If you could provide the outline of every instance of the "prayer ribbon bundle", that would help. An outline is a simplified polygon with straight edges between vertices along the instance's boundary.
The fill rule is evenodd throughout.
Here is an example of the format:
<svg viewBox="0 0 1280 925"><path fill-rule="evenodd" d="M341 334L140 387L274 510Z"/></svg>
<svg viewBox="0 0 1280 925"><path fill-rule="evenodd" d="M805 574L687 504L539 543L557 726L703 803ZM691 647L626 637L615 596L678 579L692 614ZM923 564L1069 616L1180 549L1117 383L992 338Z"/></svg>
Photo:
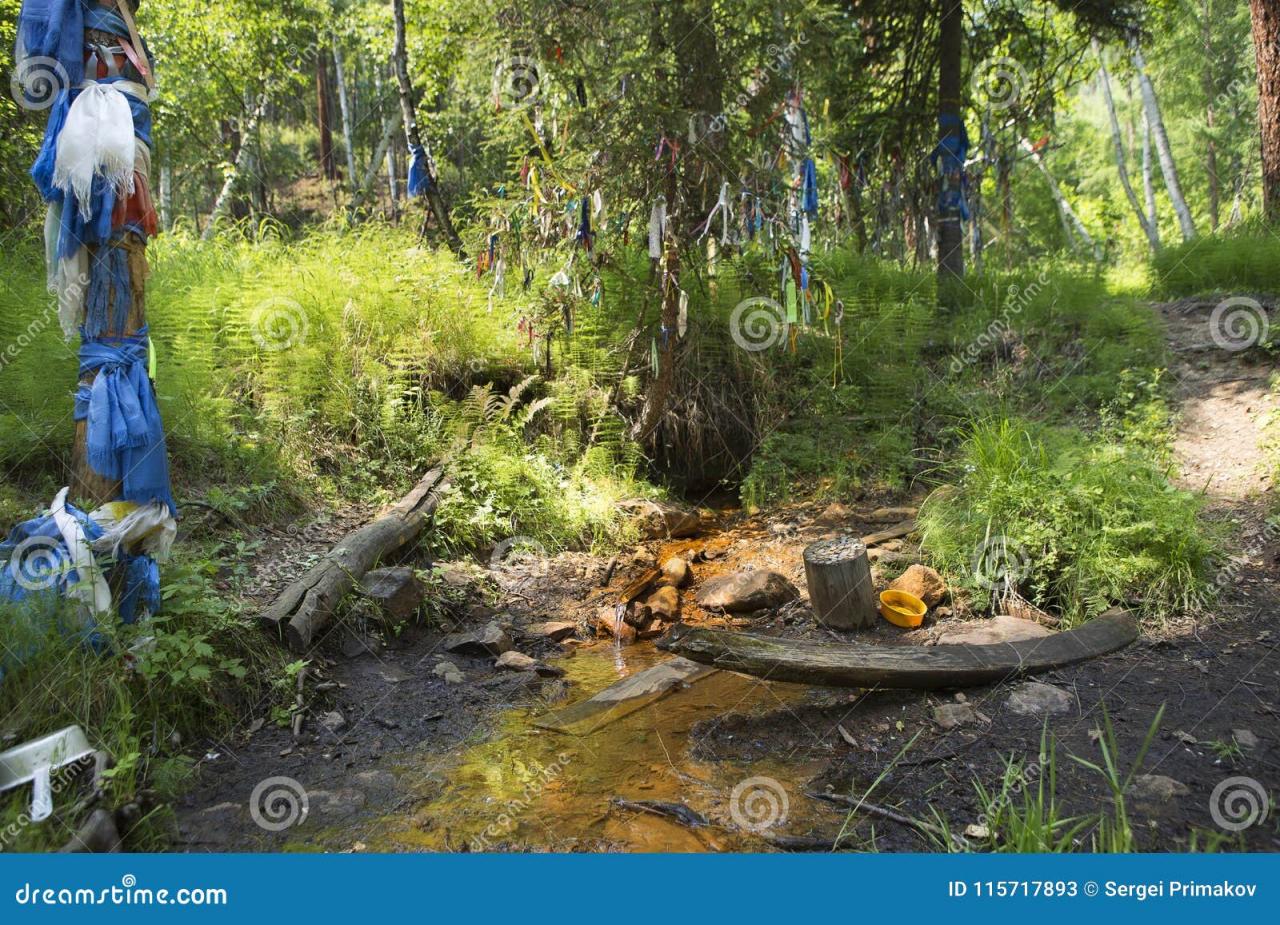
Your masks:
<svg viewBox="0 0 1280 925"><path fill-rule="evenodd" d="M68 560L81 572L95 571L89 547L110 557L109 569L116 570L117 610L125 623L157 610L160 598L157 559L165 554L176 530L164 432L149 367L151 347L146 326L134 313L146 272L145 243L160 225L150 192L153 77L151 53L137 32L127 0L107 7L94 0L24 0L18 20L15 67L24 106L48 109L46 131L30 174L47 206L44 234L49 290L57 295L60 323L68 340L80 330L80 383L75 398L74 419L85 422L85 457L91 472L119 486L109 519L121 529L110 533L67 503L65 488L44 518L22 525L10 536L10 545L35 531L56 529ZM99 575L88 594L66 583L54 589L64 596L79 599L97 616L110 604L110 593ZM46 100L36 105L34 91L51 89ZM19 598L15 590L0 588L0 597ZM109 547L95 545L105 535Z"/></svg>

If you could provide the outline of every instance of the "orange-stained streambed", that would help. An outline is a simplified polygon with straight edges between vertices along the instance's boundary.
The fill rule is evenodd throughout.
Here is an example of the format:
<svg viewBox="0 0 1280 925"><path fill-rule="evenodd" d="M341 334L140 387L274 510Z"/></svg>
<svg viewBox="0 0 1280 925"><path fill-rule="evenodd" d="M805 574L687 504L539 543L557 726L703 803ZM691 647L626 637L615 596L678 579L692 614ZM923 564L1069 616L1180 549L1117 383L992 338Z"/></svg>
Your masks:
<svg viewBox="0 0 1280 925"><path fill-rule="evenodd" d="M781 711L804 695L804 688L761 681L719 671L581 737L540 729L531 723L550 707L507 710L484 740L462 748L443 763L439 756L401 764L402 779L417 797L404 812L383 818L366 839L368 850L711 851L767 849L748 826L769 822L769 833L805 834L838 824L830 810L816 806L801 792L805 782L820 769L820 762L786 762L785 756L750 763L698 760L691 755L694 724L728 714ZM643 642L620 650L602 641L558 662L573 683L567 703L583 700L621 679L669 657ZM613 798L684 803L710 820L708 827L691 828L665 817L623 809L610 803Z"/></svg>

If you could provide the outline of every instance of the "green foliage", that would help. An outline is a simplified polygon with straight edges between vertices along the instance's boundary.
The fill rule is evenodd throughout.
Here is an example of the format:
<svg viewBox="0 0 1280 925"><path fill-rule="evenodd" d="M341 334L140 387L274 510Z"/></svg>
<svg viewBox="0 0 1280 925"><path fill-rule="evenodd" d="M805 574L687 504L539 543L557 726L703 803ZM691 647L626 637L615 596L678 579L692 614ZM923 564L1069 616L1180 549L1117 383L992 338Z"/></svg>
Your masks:
<svg viewBox="0 0 1280 925"><path fill-rule="evenodd" d="M843 366L836 376L834 341L816 328L799 332L796 351L771 354L769 391L785 396L761 428L766 433L743 485L744 502L758 505L797 490L840 496L876 486L900 487L918 468L917 452L925 446L945 456L967 424L977 419L1014 415L1073 421L1126 399L1138 370L1144 382L1156 379L1162 356L1162 335L1150 311L1130 299L1113 296L1103 282L1048 263L1036 273L991 271L969 278L967 300L953 313L942 313L933 305L932 275L896 269L887 264L835 251L818 265L846 306Z"/></svg>
<svg viewBox="0 0 1280 925"><path fill-rule="evenodd" d="M968 432L955 461L944 467L953 484L931 494L920 515L924 548L937 565L972 593L975 606L983 609L992 602L991 572L1008 572L1016 590L1041 608L1062 613L1068 623L1091 617L1117 603L1136 605L1148 618L1160 618L1189 607L1209 591L1209 571L1215 546L1198 516L1202 500L1167 483L1166 471L1147 450L1105 433L1091 438L1075 429L1047 427L1015 420L977 422ZM993 548L1002 558L996 570L975 566Z"/></svg>
<svg viewBox="0 0 1280 925"><path fill-rule="evenodd" d="M245 713L271 702L263 680L282 668L283 656L275 647L263 646L259 630L239 619L211 580L222 563L202 557L189 545L183 555L166 565L163 614L133 626L103 624L97 627L101 640L90 648L79 631L83 618L67 604L46 612L30 605L0 604L0 627L4 628L4 652L24 654L23 665L9 664L0 691L0 728L20 742L74 724L83 726L95 747L109 751L117 763L107 778L111 801L117 805L133 800L144 786L157 787L165 797L190 784L190 763L180 755L189 742L221 734ZM68 839L76 821L58 813L48 825L20 827L19 837L4 850L39 850L57 846ZM30 792L0 802L0 832L24 813ZM163 845L165 819L156 817L134 835L136 846ZM64 795L58 806L70 806L75 800Z"/></svg>
<svg viewBox="0 0 1280 925"><path fill-rule="evenodd" d="M1156 295L1166 298L1227 292L1271 293L1280 292L1280 240L1269 229L1251 225L1236 232L1219 236L1198 238L1188 243L1166 249L1152 260Z"/></svg>

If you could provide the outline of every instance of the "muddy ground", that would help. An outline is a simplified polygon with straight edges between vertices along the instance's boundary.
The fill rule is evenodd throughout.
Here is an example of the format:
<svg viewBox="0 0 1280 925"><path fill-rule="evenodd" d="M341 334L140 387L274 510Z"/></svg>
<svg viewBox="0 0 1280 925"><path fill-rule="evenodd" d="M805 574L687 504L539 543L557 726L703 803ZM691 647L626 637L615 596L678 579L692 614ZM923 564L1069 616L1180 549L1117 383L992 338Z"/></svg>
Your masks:
<svg viewBox="0 0 1280 925"><path fill-rule="evenodd" d="M1158 307L1170 329L1172 374L1182 414L1176 447L1186 487L1207 490L1212 516L1224 520L1243 549L1215 611L1149 630L1126 651L1036 678L1064 693L1062 713L1016 713L1009 703L1020 684L929 694L815 689L715 673L585 737L538 730L533 720L664 658L648 640L624 647L596 636L596 616L636 574L676 554L691 560L694 583L681 594L684 621L796 637L828 638L804 600L745 618L706 613L694 602L698 586L720 573L770 567L804 590L800 552L809 541L838 531L865 534L885 525L876 509L919 499L865 499L845 505L797 506L754 517L735 511L707 512L695 538L649 541L611 561L578 553L486 563L437 563L448 604L431 624L387 635L340 627L326 637L309 682L307 719L298 738L263 715L247 716L233 737L203 747L199 783L179 808L176 846L181 850L772 850L783 836L807 836L815 847L845 829L847 848L934 851L940 838L882 818L854 816L807 794L852 794L915 819L943 820L957 833L984 821L976 785L997 790L1009 762L1041 767L1042 731L1057 744L1056 789L1062 816L1094 811L1113 797L1100 775L1070 756L1098 763L1108 716L1126 772L1162 706L1163 719L1126 806L1143 850L1280 849L1280 812L1236 832L1224 830L1222 808L1242 786L1276 797L1280 784L1280 537L1264 529L1271 484L1264 454L1271 371L1251 356L1205 347L1210 303L1182 302ZM563 678L497 670L493 658L448 654L440 647L448 632L477 628L498 621L519 650L565 672ZM328 538L325 527L305 532L306 543L278 543L258 582L264 596ZM967 617L944 606L914 637L883 623L869 641L928 643L941 627ZM703 827L617 806L613 797L684 804L707 820ZM909 539L882 546L876 568L882 582L917 557ZM557 643L529 634L543 621L575 621L576 637ZM285 800L263 808L263 799L283 786L305 793L305 818ZM945 728L946 703L973 707L954 728ZM452 661L462 677L437 665ZM1086 848L1093 832L1076 835Z"/></svg>

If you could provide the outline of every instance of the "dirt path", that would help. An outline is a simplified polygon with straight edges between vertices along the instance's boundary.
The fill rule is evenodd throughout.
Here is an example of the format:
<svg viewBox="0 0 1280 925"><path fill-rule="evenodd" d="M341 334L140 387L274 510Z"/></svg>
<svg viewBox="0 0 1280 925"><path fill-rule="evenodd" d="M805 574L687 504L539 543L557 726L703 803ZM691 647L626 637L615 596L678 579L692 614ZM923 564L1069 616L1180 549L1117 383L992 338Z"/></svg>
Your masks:
<svg viewBox="0 0 1280 925"><path fill-rule="evenodd" d="M1269 443L1268 428L1280 404L1269 387L1275 364L1257 350L1230 350L1215 341L1212 316L1217 300L1186 299L1154 306L1166 324L1169 343L1169 368L1180 413L1175 453L1180 465L1179 481L1183 488L1206 492L1216 505L1257 500L1258 496L1271 490L1271 473L1265 446Z"/></svg>
<svg viewBox="0 0 1280 925"><path fill-rule="evenodd" d="M1249 356L1207 347L1208 303L1155 306L1167 323L1180 421L1175 450L1187 489L1207 489L1211 515L1226 521L1242 552L1224 568L1222 601L1113 655L1038 678L1040 686L1002 685L953 693L838 691L784 685L721 673L586 738L534 729L531 717L584 698L656 658L648 642L620 650L592 637L596 614L625 583L669 554L692 559L695 584L683 597L686 621L716 620L693 604L696 585L721 572L748 567L776 569L802 588L799 552L808 541L833 530L867 532L878 504L798 506L755 517L728 513L691 541L647 543L610 562L574 552L494 570L459 566L446 570L446 584L456 592L441 622L359 646L332 639L315 663L324 682L300 739L272 723L254 723L209 749L200 787L179 809L179 845L187 850L767 850L771 846L742 827L758 809L769 817L768 834L829 839L846 824L846 813L808 797L815 790L862 795L914 818L945 817L956 832L985 823L976 783L994 793L1013 765L1034 783L1045 768L1039 742L1047 729L1055 751L1056 802L1061 817L1109 806L1111 794L1098 774L1070 756L1098 764L1109 726L1121 768L1127 771L1160 710L1164 717L1127 804L1143 850L1231 849L1280 850L1274 799L1280 791L1280 542L1263 524L1270 500L1264 428L1275 402L1267 390L1268 367ZM550 680L495 670L492 659L443 652L445 632L477 628L492 619L502 624L519 649L561 667L567 676ZM308 794L308 816L275 832L249 811L250 797L264 780L293 779ZM937 850L937 843L901 826L860 817L847 824L852 846L876 850ZM727 621L750 631L803 636L821 634L804 599L752 620ZM611 797L684 803L712 823L702 830L613 806ZM578 639L557 643L536 639L533 626L548 619L578 623ZM1223 829L1223 809L1251 799L1261 806L1251 825L1236 831ZM462 679L446 681L436 666L451 661ZM1074 847L1088 849L1097 832L1078 832ZM327 712L341 713L341 724L324 725ZM885 556L913 557L910 545ZM1027 709L1032 693L1049 700Z"/></svg>

